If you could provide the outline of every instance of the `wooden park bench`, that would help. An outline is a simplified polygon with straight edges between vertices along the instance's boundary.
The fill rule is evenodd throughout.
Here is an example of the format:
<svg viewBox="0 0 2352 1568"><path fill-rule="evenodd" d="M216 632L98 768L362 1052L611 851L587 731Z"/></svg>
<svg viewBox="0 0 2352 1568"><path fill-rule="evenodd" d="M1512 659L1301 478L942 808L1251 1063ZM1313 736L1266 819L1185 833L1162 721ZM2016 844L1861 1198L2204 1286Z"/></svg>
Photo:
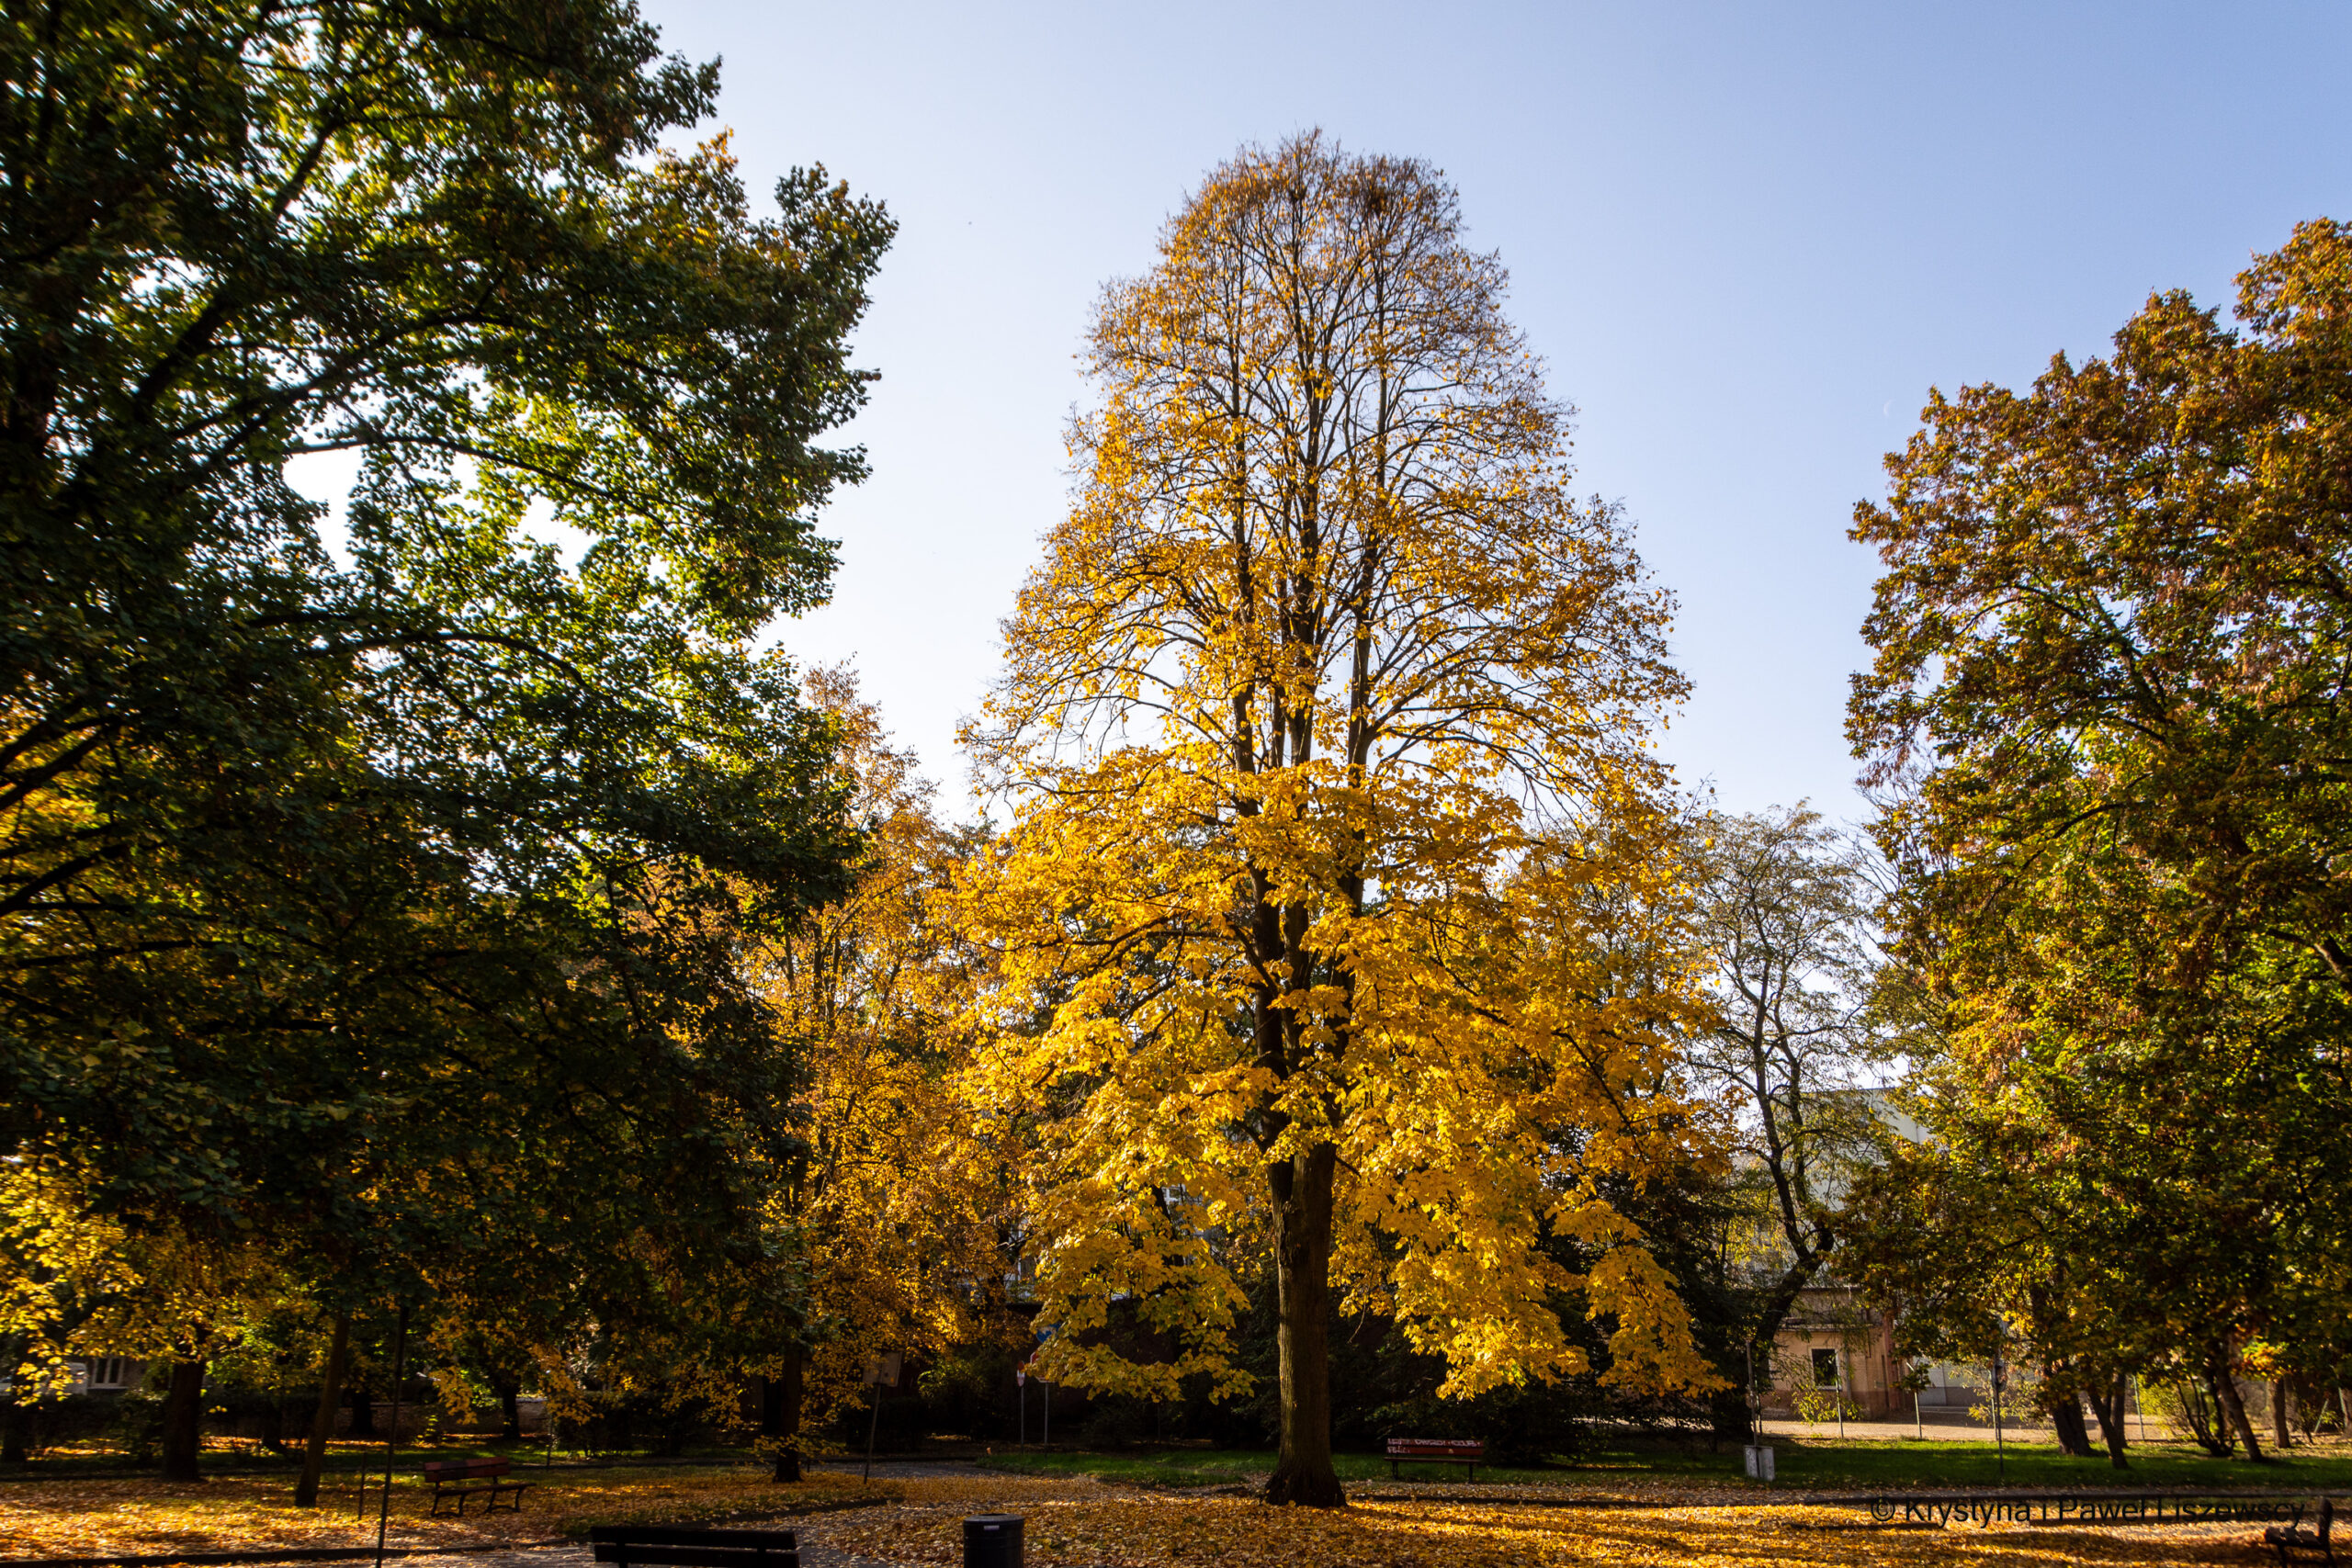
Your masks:
<svg viewBox="0 0 2352 1568"><path fill-rule="evenodd" d="M799 1568L794 1531L776 1531L631 1526L594 1528L590 1532L594 1562L629 1568Z"/></svg>
<svg viewBox="0 0 2352 1568"><path fill-rule="evenodd" d="M2331 1564L2336 1563L2331 1542L2334 1505L2332 1499L2324 1496L2320 1501L2315 1529L2304 1529L2297 1523L2269 1527L2264 1532L2264 1542L2275 1550L2282 1564L2291 1563L2295 1559L2290 1553L2309 1554L2313 1560Z"/></svg>
<svg viewBox="0 0 2352 1568"><path fill-rule="evenodd" d="M497 1511L501 1495L509 1495L508 1509L519 1513L521 1495L535 1483L503 1480L512 1470L511 1460L503 1458L427 1461L423 1468L424 1478L434 1485L432 1514L437 1516L446 1498L456 1498L458 1516L463 1517L467 1499L476 1495L488 1495L488 1512Z"/></svg>
<svg viewBox="0 0 2352 1568"><path fill-rule="evenodd" d="M1392 1438L1386 1440L1386 1456L1391 1461L1393 1477L1396 1476L1401 1462L1430 1462L1464 1464L1469 1466L1468 1479L1475 1482L1476 1465L1484 1461L1486 1445L1481 1439L1410 1438Z"/></svg>

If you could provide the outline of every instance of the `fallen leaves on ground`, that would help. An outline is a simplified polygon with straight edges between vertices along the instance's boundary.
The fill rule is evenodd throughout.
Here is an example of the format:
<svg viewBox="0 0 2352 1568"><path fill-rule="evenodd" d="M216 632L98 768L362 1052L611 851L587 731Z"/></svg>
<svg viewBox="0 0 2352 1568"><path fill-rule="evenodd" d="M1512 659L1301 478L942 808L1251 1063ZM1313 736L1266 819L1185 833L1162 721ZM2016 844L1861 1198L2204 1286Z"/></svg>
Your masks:
<svg viewBox="0 0 2352 1568"><path fill-rule="evenodd" d="M1114 1487L1083 1478L986 1474L871 1483L833 1475L777 1486L749 1467L534 1472L522 1514L426 1517L430 1491L408 1478L393 1487L390 1545L462 1547L542 1540L603 1523L746 1521L872 1497L885 1506L811 1521L827 1545L908 1567L961 1562L961 1518L982 1511L1023 1514L1031 1568L1577 1568L1603 1564L1720 1564L1748 1568L1861 1568L1865 1565L1929 1563L1959 1568L2251 1562L2257 1533L2239 1525L2100 1531L1998 1526L1911 1531L1855 1529L1868 1518L1861 1509L1785 1506L1696 1506L1696 1498L1613 1508L1510 1506L1492 1496L1394 1496L1361 1499L1344 1512L1272 1508L1250 1497ZM362 1521L352 1480L331 1484L315 1511L290 1506L291 1477L232 1477L181 1487L142 1479L11 1483L0 1489L0 1557L114 1555L259 1547L373 1544L376 1497Z"/></svg>
<svg viewBox="0 0 2352 1568"><path fill-rule="evenodd" d="M229 1477L185 1485L137 1479L12 1483L0 1489L0 1557L98 1556L278 1546L319 1547L374 1544L381 1479L365 1496L350 1477L330 1478L314 1510L292 1506L292 1476ZM810 1511L862 1498L896 1499L902 1490L897 1483L826 1477L777 1485L754 1468L708 1469L667 1468L584 1472L518 1470L514 1479L532 1482L519 1512L483 1513L480 1498L470 1502L466 1517L428 1515L432 1492L413 1474L395 1479L387 1529L388 1544L398 1547L495 1545L582 1533L594 1524L710 1523Z"/></svg>
<svg viewBox="0 0 2352 1568"><path fill-rule="evenodd" d="M1424 1499L1362 1501L1340 1511L1279 1508L1232 1495L1143 1493L1089 1482L993 1477L910 1481L902 1504L828 1522L827 1545L899 1565L960 1563L963 1516L979 1511L1022 1514L1030 1568L1547 1568L1593 1564L1722 1564L1755 1568L1853 1568L1874 1564L1948 1563L1956 1568L2040 1568L2054 1563L2116 1564L2247 1562L2255 1535L2243 1527L2168 1527L2094 1532L2001 1526L1929 1530L1823 1529L1867 1522L1860 1509L1782 1506L1555 1508Z"/></svg>

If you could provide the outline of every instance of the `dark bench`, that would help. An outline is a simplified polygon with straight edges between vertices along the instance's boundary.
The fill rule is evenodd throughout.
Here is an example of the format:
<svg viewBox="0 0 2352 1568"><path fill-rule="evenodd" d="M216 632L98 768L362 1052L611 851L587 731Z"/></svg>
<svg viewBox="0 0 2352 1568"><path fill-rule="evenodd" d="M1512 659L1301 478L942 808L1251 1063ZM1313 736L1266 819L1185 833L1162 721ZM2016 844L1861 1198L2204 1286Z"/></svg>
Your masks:
<svg viewBox="0 0 2352 1568"><path fill-rule="evenodd" d="M799 1568L794 1531L777 1531L635 1526L594 1528L590 1533L595 1562L623 1568L647 1564L650 1568Z"/></svg>
<svg viewBox="0 0 2352 1568"><path fill-rule="evenodd" d="M445 1499L455 1497L458 1517L464 1514L467 1498L480 1495L488 1495L487 1512L496 1512L501 1495L509 1495L508 1510L519 1513L521 1495L535 1483L505 1481L513 1466L507 1458L427 1461L423 1468L424 1478L434 1486L432 1513L437 1516Z"/></svg>
<svg viewBox="0 0 2352 1568"><path fill-rule="evenodd" d="M2264 1531L2264 1541L2276 1551L2282 1564L2290 1563L2294 1560L2290 1553L2308 1553L2315 1560L2330 1564L2336 1563L2331 1542L2334 1506L2332 1499L2323 1496L2317 1513L2316 1529L2305 1529L2295 1524L2269 1527Z"/></svg>
<svg viewBox="0 0 2352 1568"><path fill-rule="evenodd" d="M1391 1461L1393 1477L1396 1476L1401 1462L1430 1462L1464 1464L1469 1466L1468 1479L1475 1482L1476 1466L1485 1460L1485 1442L1480 1439L1407 1438L1392 1438L1386 1440L1386 1456Z"/></svg>

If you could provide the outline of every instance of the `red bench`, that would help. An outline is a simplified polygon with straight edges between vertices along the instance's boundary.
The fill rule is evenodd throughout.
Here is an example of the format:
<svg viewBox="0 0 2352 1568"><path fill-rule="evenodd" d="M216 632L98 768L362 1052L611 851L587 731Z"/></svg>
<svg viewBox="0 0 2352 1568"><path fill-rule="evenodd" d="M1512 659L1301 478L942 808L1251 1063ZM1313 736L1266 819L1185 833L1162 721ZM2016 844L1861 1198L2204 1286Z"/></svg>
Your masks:
<svg viewBox="0 0 2352 1568"><path fill-rule="evenodd" d="M519 1513L521 1495L534 1483L503 1481L513 1466L507 1458L427 1461L423 1468L424 1478L434 1486L432 1514L437 1515L445 1498L455 1497L458 1515L463 1517L468 1497L488 1494L487 1512L498 1511L500 1495L511 1494L508 1509Z"/></svg>
<svg viewBox="0 0 2352 1568"><path fill-rule="evenodd" d="M1469 1466L1468 1479L1475 1482L1476 1465L1484 1461L1486 1445L1482 1439L1408 1438L1391 1438L1386 1441L1386 1456L1391 1461L1393 1477L1396 1476L1401 1462L1430 1462L1464 1464Z"/></svg>

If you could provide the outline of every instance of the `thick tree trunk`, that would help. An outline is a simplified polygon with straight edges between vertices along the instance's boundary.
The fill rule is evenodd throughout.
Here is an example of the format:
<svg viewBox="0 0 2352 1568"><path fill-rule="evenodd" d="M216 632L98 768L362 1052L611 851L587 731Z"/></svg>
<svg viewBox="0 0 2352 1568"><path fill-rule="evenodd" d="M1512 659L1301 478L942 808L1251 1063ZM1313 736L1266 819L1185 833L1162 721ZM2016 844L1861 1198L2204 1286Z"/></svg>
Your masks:
<svg viewBox="0 0 2352 1568"><path fill-rule="evenodd" d="M2092 1404L2111 1464L2118 1469L2129 1468L2125 1454L2126 1379L2119 1373L2103 1393L2096 1388L2090 1391Z"/></svg>
<svg viewBox="0 0 2352 1568"><path fill-rule="evenodd" d="M497 1402L501 1416L501 1438L508 1442L518 1442L522 1436L519 1407L520 1377L503 1373L493 1368L486 1371L486 1379Z"/></svg>
<svg viewBox="0 0 2352 1568"><path fill-rule="evenodd" d="M1784 1229L1795 1258L1779 1276L1761 1303L1750 1329L1750 1348L1760 1352L1766 1368L1780 1330L1836 1244L1834 1235L1823 1227L1816 1227L1809 1238L1802 1232ZM1767 1369L1764 1385L1770 1387L1770 1374Z"/></svg>
<svg viewBox="0 0 2352 1568"><path fill-rule="evenodd" d="M262 1414L260 1439L263 1446L274 1453L284 1451L284 1398L282 1385Z"/></svg>
<svg viewBox="0 0 2352 1568"><path fill-rule="evenodd" d="M28 1463L34 1412L30 1404L10 1396L0 1407L0 1462L20 1465Z"/></svg>
<svg viewBox="0 0 2352 1568"><path fill-rule="evenodd" d="M1336 1148L1323 1143L1292 1159L1269 1168L1275 1230L1280 1373L1280 1451L1264 1495L1270 1503L1343 1507L1346 1498L1332 1464L1329 1350L1329 1277Z"/></svg>
<svg viewBox="0 0 2352 1568"><path fill-rule="evenodd" d="M202 1416L202 1384L206 1362L201 1359L174 1359L163 1416L162 1478L167 1481L193 1482L202 1479L199 1461Z"/></svg>
<svg viewBox="0 0 2352 1568"><path fill-rule="evenodd" d="M334 1322L328 1356L321 1375L319 1397L294 1497L295 1506L308 1507L317 1504L326 1449L333 1433L334 1417L340 1400L346 1355L349 1318L339 1314Z"/></svg>
<svg viewBox="0 0 2352 1568"><path fill-rule="evenodd" d="M2048 1402L2053 1430L2063 1452L2074 1457L2090 1457L2093 1451L2082 1409L2079 1392L2069 1389L2054 1395Z"/></svg>
<svg viewBox="0 0 2352 1568"><path fill-rule="evenodd" d="M805 1359L797 1347L787 1355L780 1375L763 1378L761 1428L763 1437L776 1442L773 1482L796 1483L802 1479L799 1431L802 1412Z"/></svg>
<svg viewBox="0 0 2352 1568"><path fill-rule="evenodd" d="M2268 1389L2275 1444L2279 1450L2287 1450L2294 1446L2290 1431L2292 1416L2292 1390L2288 1379L2278 1378L2272 1381Z"/></svg>
<svg viewBox="0 0 2352 1568"><path fill-rule="evenodd" d="M33 1414L29 1404L17 1397L17 1390L0 1392L0 1463L28 1464ZM21 1359L28 1344L28 1337L20 1333L0 1337L0 1365L16 1366Z"/></svg>
<svg viewBox="0 0 2352 1568"><path fill-rule="evenodd" d="M2231 1427L2245 1446L2248 1461L2265 1463L2265 1458L2234 1380L2231 1374L2227 1357L2220 1343L2209 1347L2211 1375L2215 1393Z"/></svg>
<svg viewBox="0 0 2352 1568"><path fill-rule="evenodd" d="M1720 1441L1734 1441L1745 1444L1755 1441L1753 1414L1749 1392L1736 1385L1714 1392L1710 1400L1710 1437L1712 1452ZM1736 1375L1741 1369L1735 1368L1733 1371Z"/></svg>

